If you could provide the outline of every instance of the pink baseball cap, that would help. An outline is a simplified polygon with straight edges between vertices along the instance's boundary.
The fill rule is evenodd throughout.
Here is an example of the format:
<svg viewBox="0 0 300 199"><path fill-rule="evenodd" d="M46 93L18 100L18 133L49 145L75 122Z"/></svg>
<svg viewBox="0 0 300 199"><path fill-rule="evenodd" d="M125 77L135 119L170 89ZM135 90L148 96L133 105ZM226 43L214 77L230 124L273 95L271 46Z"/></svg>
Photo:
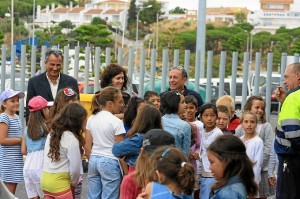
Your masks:
<svg viewBox="0 0 300 199"><path fill-rule="evenodd" d="M1 103L8 99L13 97L15 96L19 96L19 99L23 98L26 95L23 92L19 91L14 91L13 89L10 89L3 91L0 96L0 101Z"/></svg>
<svg viewBox="0 0 300 199"><path fill-rule="evenodd" d="M32 98L28 103L28 107L30 112L32 112L40 110L46 107L52 106L53 104L53 102L48 102L47 100L40 96L36 96Z"/></svg>

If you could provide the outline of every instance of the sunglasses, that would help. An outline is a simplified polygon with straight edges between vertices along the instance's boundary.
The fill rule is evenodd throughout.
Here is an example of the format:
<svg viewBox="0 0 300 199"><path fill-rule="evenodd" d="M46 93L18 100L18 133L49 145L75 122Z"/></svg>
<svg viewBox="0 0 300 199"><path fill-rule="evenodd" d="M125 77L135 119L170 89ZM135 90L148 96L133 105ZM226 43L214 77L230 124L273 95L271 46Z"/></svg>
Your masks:
<svg viewBox="0 0 300 199"><path fill-rule="evenodd" d="M185 67L179 66L175 66L171 68L170 69L169 71L176 69L181 70L179 71L183 71L182 72L183 77L187 78L188 76L188 75L185 69L183 68Z"/></svg>
<svg viewBox="0 0 300 199"><path fill-rule="evenodd" d="M65 88L64 90L64 94L67 96L69 96L69 97L74 95L76 93L72 90L74 89L69 88Z"/></svg>
<svg viewBox="0 0 300 199"><path fill-rule="evenodd" d="M49 60L48 59L51 54L54 54L55 56L59 56L63 57L63 52L59 49L54 48L50 48L46 51L45 56L45 60Z"/></svg>

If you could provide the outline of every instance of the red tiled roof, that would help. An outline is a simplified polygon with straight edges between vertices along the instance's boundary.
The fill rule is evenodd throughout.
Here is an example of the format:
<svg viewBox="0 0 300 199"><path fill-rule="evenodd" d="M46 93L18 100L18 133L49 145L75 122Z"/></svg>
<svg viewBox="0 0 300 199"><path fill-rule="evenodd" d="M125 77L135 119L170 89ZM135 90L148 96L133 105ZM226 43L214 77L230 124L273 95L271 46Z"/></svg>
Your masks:
<svg viewBox="0 0 300 199"><path fill-rule="evenodd" d="M84 13L87 14L101 14L102 10L100 9L91 9L86 12Z"/></svg>
<svg viewBox="0 0 300 199"><path fill-rule="evenodd" d="M118 13L122 12L122 10L118 10L110 9L111 10L107 10L104 14L120 14Z"/></svg>
<svg viewBox="0 0 300 199"><path fill-rule="evenodd" d="M70 9L69 13L78 13L86 8L82 7L75 7L72 9Z"/></svg>
<svg viewBox="0 0 300 199"><path fill-rule="evenodd" d="M65 7L59 7L55 9L53 13L67 13L70 9L67 7L63 8Z"/></svg>

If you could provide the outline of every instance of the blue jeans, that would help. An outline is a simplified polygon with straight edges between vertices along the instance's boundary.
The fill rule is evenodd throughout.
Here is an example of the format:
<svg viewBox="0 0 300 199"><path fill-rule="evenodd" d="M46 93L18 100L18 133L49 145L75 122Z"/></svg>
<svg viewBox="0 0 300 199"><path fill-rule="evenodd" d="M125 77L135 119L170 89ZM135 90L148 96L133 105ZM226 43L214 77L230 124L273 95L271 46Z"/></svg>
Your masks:
<svg viewBox="0 0 300 199"><path fill-rule="evenodd" d="M113 159L111 158L100 156L91 156L89 161L88 176L88 199L118 199L119 197L119 191L121 180L121 173L119 165L118 160Z"/></svg>

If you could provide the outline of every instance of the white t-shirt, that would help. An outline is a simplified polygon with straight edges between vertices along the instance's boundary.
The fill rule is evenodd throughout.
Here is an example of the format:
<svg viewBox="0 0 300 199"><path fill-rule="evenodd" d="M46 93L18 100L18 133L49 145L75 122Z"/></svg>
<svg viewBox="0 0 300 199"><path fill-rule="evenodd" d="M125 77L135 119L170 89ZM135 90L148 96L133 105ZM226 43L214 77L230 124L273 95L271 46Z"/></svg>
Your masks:
<svg viewBox="0 0 300 199"><path fill-rule="evenodd" d="M86 129L89 130L92 136L93 140L93 145L91 153L91 155L96 155L103 156L115 159L117 159L112 153L112 147L115 142L115 136L118 135L125 134L125 130L123 122L118 118L115 116L110 112L103 110L94 115L90 116L87 122L87 124Z"/></svg>
<svg viewBox="0 0 300 199"><path fill-rule="evenodd" d="M255 182L258 184L260 183L261 179L261 169L263 161L263 149L264 145L262 139L256 135L256 136L246 141L244 139L244 134L243 136L239 138L243 141L246 147L246 152L250 160L254 163L253 170L255 178Z"/></svg>
<svg viewBox="0 0 300 199"><path fill-rule="evenodd" d="M76 185L78 183L80 176L81 173L83 173L82 166L82 162L81 155L79 147L79 142L72 132L68 131L64 131L62 135L60 142L60 150L59 148L60 156L60 160L58 161L53 162L48 156L48 155L50 148L50 142L51 134L48 134L45 145L44 154L43 172L44 171L50 173L58 173L67 172L70 174L71 180L72 185Z"/></svg>
<svg viewBox="0 0 300 199"><path fill-rule="evenodd" d="M207 149L212 142L215 141L218 136L223 135L223 132L217 127L215 127L212 131L208 132L203 128L201 131L201 148L200 155L202 162L202 171L209 173L211 173L211 170L208 168L210 167L210 163L208 159L207 153Z"/></svg>

